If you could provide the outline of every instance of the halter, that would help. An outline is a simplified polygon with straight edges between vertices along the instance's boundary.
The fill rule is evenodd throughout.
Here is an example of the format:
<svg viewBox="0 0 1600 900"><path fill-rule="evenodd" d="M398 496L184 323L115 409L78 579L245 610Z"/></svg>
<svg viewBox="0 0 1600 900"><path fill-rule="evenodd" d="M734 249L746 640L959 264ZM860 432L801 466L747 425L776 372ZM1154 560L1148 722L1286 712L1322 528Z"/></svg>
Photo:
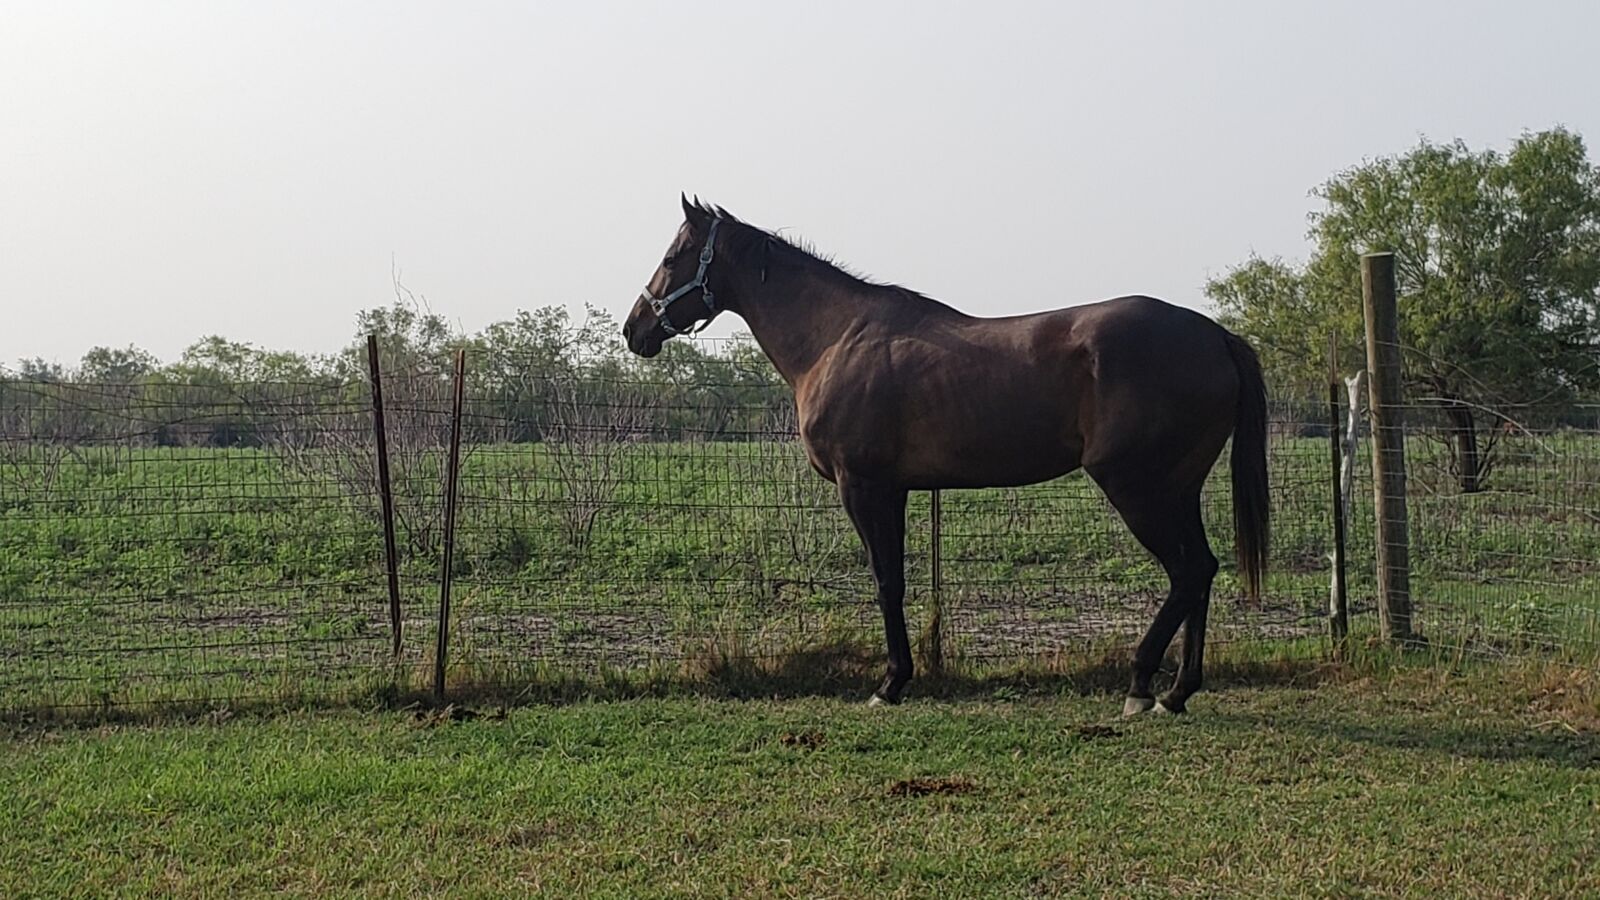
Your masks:
<svg viewBox="0 0 1600 900"><path fill-rule="evenodd" d="M653 310L661 326L667 335L692 334L705 328L719 312L715 305L713 293L706 281L707 270L714 257L714 240L722 218L713 219L706 242L700 254L697 272L692 280L661 298L654 297L647 286L642 296ZM700 288L707 315L705 319L685 330L674 327L668 319L666 313L669 306L696 288Z"/></svg>

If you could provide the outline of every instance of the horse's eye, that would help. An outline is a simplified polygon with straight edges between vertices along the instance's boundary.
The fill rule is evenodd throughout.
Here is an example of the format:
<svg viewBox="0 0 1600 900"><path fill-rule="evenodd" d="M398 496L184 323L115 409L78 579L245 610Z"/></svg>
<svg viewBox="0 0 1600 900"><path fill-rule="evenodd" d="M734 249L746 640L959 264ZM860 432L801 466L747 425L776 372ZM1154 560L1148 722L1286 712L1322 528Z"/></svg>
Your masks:
<svg viewBox="0 0 1600 900"><path fill-rule="evenodd" d="M676 254L666 256L663 260L663 266L670 268L675 264L676 258Z"/></svg>

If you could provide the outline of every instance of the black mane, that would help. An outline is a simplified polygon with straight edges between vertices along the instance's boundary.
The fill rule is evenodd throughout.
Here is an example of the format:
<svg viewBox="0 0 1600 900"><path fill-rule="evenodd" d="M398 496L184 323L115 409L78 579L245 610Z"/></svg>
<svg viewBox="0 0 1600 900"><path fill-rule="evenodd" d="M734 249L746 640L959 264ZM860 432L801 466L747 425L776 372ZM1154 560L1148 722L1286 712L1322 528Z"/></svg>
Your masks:
<svg viewBox="0 0 1600 900"><path fill-rule="evenodd" d="M720 206L703 202L696 198L693 202L694 208L704 213L749 230L762 239L793 254L802 265L821 268L832 274L843 278L858 288L892 292L907 297L938 303L920 292L890 282L880 281L854 271L831 256L820 251L810 242L800 237L791 237L761 228L739 218Z"/></svg>

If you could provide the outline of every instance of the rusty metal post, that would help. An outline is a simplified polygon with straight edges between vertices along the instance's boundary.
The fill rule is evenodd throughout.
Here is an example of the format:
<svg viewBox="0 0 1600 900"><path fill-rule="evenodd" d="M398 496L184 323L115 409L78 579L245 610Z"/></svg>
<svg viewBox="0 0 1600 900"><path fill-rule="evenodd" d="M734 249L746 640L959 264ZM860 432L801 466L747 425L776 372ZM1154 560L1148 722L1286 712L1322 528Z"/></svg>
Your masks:
<svg viewBox="0 0 1600 900"><path fill-rule="evenodd" d="M930 567L931 606L929 623L926 629L926 662L933 672L942 672L944 664L943 643L943 626L944 616L942 566L942 510L941 493L937 488L930 492L930 538L931 542Z"/></svg>
<svg viewBox="0 0 1600 900"><path fill-rule="evenodd" d="M453 569L453 559L464 389L465 349L457 351L455 359L451 424L451 436L447 468L444 526L440 578L440 594L436 643L433 694L436 702L443 702L445 689L450 616L450 600Z"/></svg>
<svg viewBox="0 0 1600 900"><path fill-rule="evenodd" d="M397 660L402 654L402 621L398 574L398 558L394 514L378 344L376 335L369 335L367 339L373 411L377 476L384 530L389 611L392 636L392 654Z"/></svg>
<svg viewBox="0 0 1600 900"><path fill-rule="evenodd" d="M1346 515L1342 486L1341 435L1339 408L1340 379L1337 372L1337 336L1330 333L1329 344L1329 370L1327 420L1329 432L1334 525L1333 532L1333 578L1330 595L1329 627L1336 654L1342 657L1345 653L1349 627L1347 598Z"/></svg>

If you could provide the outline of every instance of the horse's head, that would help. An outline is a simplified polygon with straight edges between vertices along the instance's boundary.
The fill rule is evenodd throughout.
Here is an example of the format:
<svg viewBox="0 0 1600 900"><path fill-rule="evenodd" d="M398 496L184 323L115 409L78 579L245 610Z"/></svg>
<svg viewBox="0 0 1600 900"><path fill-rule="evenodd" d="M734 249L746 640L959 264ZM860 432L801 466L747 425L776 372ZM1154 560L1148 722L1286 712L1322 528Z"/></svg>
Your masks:
<svg viewBox="0 0 1600 900"><path fill-rule="evenodd" d="M723 220L712 211L682 197L685 218L659 265L634 305L623 327L623 334L631 351L645 358L655 357L668 337L691 332L708 323L721 310L708 283L710 267L714 257L713 245Z"/></svg>

